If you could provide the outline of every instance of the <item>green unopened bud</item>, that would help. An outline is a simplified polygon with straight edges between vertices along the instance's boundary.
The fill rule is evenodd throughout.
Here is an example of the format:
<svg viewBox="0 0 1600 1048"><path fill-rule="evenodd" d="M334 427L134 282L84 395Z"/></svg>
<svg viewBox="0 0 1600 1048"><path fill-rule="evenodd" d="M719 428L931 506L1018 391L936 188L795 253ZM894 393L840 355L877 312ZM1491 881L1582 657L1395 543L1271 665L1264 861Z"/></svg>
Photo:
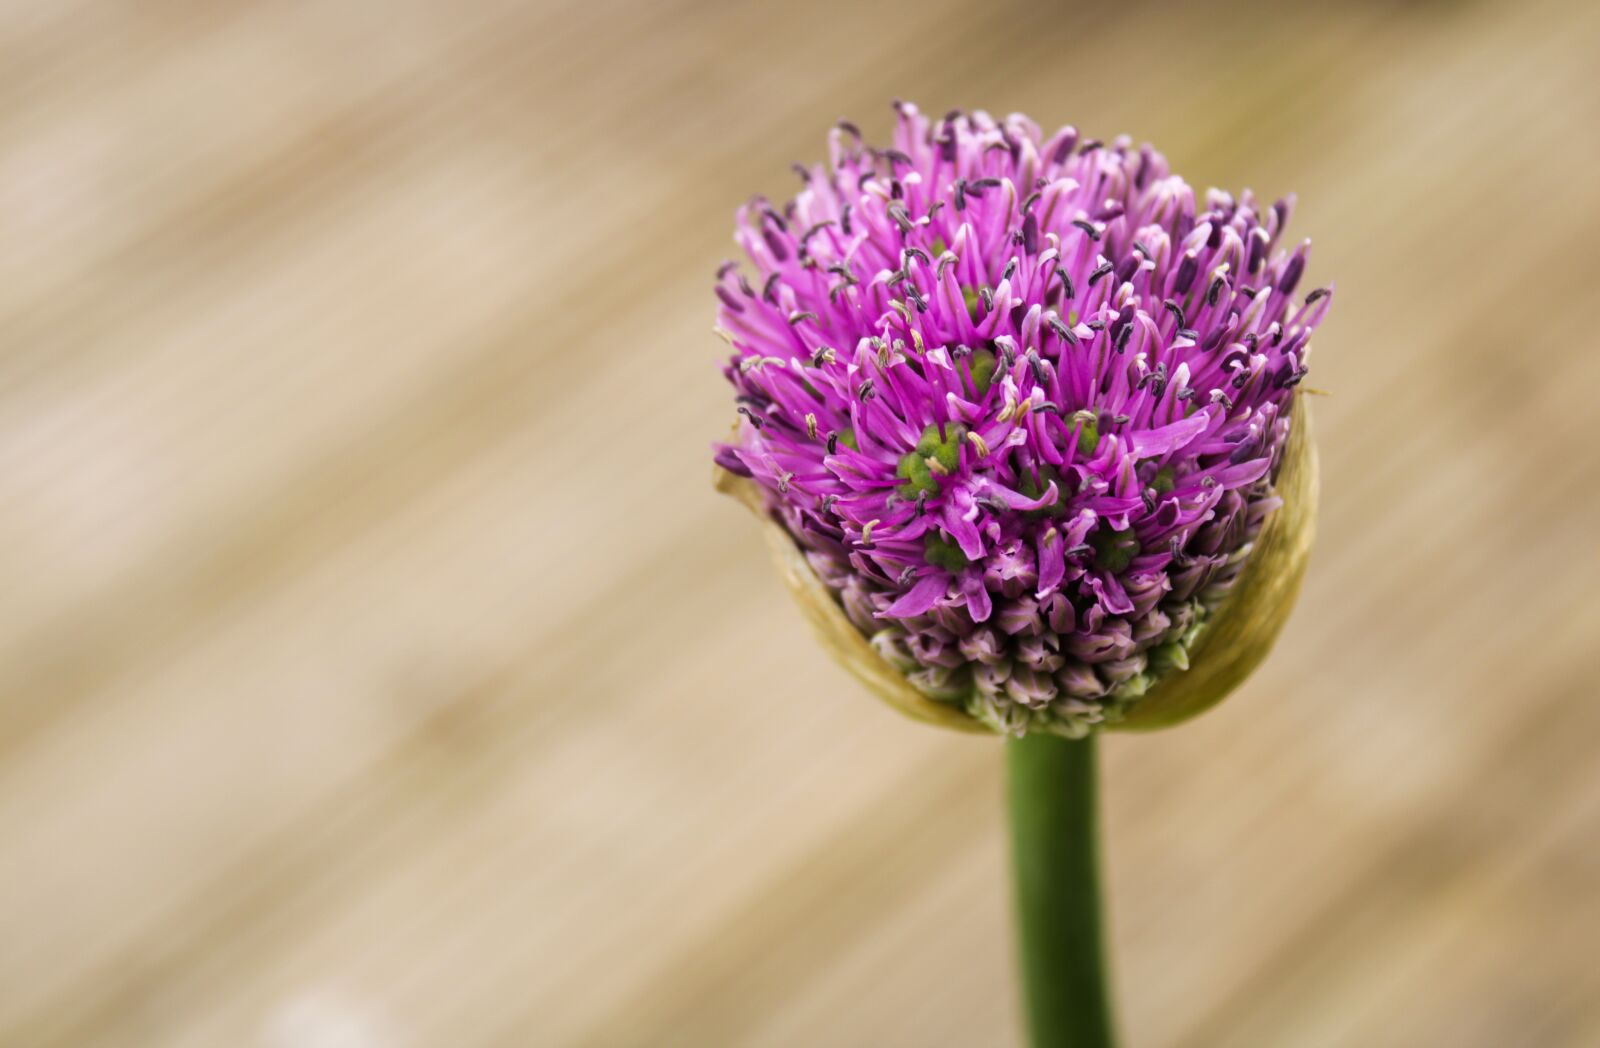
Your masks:
<svg viewBox="0 0 1600 1048"><path fill-rule="evenodd" d="M1119 573L1125 569L1140 549L1139 542L1131 529L1116 531L1101 528L1089 536L1087 541L1094 548L1097 563L1111 573Z"/></svg>
<svg viewBox="0 0 1600 1048"><path fill-rule="evenodd" d="M906 482L896 490L904 497L915 498L921 493L936 494L940 489L935 475L947 475L955 471L959 463L961 435L957 426L947 426L943 438L937 425L930 425L925 429L914 450L901 457L896 467L896 475Z"/></svg>
<svg viewBox="0 0 1600 1048"><path fill-rule="evenodd" d="M972 287L962 286L961 291L970 320L976 325L979 321L979 308L981 304L981 298L977 289Z"/></svg>
<svg viewBox="0 0 1600 1048"><path fill-rule="evenodd" d="M994 353L987 349L979 349L973 353L970 366L975 389L979 397L985 396L991 387L997 367L997 359Z"/></svg>
<svg viewBox="0 0 1600 1048"><path fill-rule="evenodd" d="M1094 412L1084 410L1074 414L1073 421L1079 425L1077 448L1080 455L1088 457L1093 455L1098 446L1099 440L1098 417Z"/></svg>
<svg viewBox="0 0 1600 1048"><path fill-rule="evenodd" d="M931 565L943 568L953 573L963 570L970 563L958 545L930 531L924 538L924 559Z"/></svg>

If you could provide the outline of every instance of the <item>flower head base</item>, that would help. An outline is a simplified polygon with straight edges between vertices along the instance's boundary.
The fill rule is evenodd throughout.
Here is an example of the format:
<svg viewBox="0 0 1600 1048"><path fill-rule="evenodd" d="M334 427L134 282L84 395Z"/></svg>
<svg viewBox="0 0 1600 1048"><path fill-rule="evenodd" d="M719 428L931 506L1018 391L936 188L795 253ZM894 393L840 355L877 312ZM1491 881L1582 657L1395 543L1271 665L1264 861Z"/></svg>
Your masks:
<svg viewBox="0 0 1600 1048"><path fill-rule="evenodd" d="M738 239L758 271L747 279L730 263L719 272L720 327L736 351L726 367L743 418L733 441L716 449L720 467L751 482L854 628L918 695L996 731L1081 735L1101 724L1138 720L1138 706L1157 681L1182 676L1280 500L1275 491L1313 332L1332 300L1322 289L1297 297L1308 246L1279 247L1289 201L1268 207L1213 190L1203 203L1152 148L1084 141L1069 127L1045 139L1027 118L953 113L934 123L902 104L892 149L868 149L850 124L832 132L832 167L804 170L805 188L782 211L759 199L739 211Z"/></svg>

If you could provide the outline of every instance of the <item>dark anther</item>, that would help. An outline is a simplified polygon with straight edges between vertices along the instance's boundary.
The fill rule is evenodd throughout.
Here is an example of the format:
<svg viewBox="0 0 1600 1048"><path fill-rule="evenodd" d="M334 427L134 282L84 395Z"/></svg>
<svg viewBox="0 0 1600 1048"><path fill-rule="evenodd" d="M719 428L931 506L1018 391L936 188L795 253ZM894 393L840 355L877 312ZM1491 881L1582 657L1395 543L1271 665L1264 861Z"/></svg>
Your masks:
<svg viewBox="0 0 1600 1048"><path fill-rule="evenodd" d="M858 176L857 183L857 191L863 190L868 181L873 181L877 176L876 172L868 170Z"/></svg>
<svg viewBox="0 0 1600 1048"><path fill-rule="evenodd" d="M1253 275L1258 273L1264 260L1267 237L1264 232L1258 228L1251 233L1247 265L1247 272Z"/></svg>
<svg viewBox="0 0 1600 1048"><path fill-rule="evenodd" d="M1014 276L1018 265L1019 260L1014 256L1008 260L1008 262L1002 274L1002 280L1008 280Z"/></svg>
<svg viewBox="0 0 1600 1048"><path fill-rule="evenodd" d="M873 380L869 378L863 381L857 389L858 398L864 402L873 398L876 394L875 385Z"/></svg>
<svg viewBox="0 0 1600 1048"><path fill-rule="evenodd" d="M1034 214L1030 210L1024 218L1022 229L1023 247L1030 255L1038 253L1038 223Z"/></svg>
<svg viewBox="0 0 1600 1048"><path fill-rule="evenodd" d="M747 278L743 274L739 274L737 282L742 293L747 297L754 299L756 295Z"/></svg>
<svg viewBox="0 0 1600 1048"><path fill-rule="evenodd" d="M1109 261L1096 269L1091 273L1087 281L1087 286L1092 287L1100 279L1112 273L1115 268Z"/></svg>
<svg viewBox="0 0 1600 1048"><path fill-rule="evenodd" d="M1087 543L1080 543L1068 548L1065 552L1065 556L1081 556L1092 552L1093 547Z"/></svg>
<svg viewBox="0 0 1600 1048"><path fill-rule="evenodd" d="M843 234L849 236L852 232L850 219L851 205L847 203L843 206L841 213L840 227Z"/></svg>
<svg viewBox="0 0 1600 1048"><path fill-rule="evenodd" d="M1063 286L1063 297L1064 301L1069 301L1075 298L1076 292L1070 277L1064 268L1058 266L1055 271L1056 275L1060 278Z"/></svg>
<svg viewBox="0 0 1600 1048"><path fill-rule="evenodd" d="M1331 293L1329 288L1317 288L1307 295L1305 301L1305 305L1310 305Z"/></svg>
<svg viewBox="0 0 1600 1048"><path fill-rule="evenodd" d="M1027 213L1040 198L1042 194L1040 190L1034 189L1024 200L1020 208L1023 213Z"/></svg>
<svg viewBox="0 0 1600 1048"><path fill-rule="evenodd" d="M1000 179L993 177L986 177L972 182L969 187L970 189L977 190L973 195L981 195L981 191L991 188L998 188L1002 183Z"/></svg>
<svg viewBox="0 0 1600 1048"><path fill-rule="evenodd" d="M842 119L837 122L837 126L860 141L863 136L859 128L853 123L847 120Z"/></svg>
<svg viewBox="0 0 1600 1048"><path fill-rule="evenodd" d="M781 262L787 260L788 254L787 249L777 235L771 229L763 228L763 238L776 261Z"/></svg>
<svg viewBox="0 0 1600 1048"><path fill-rule="evenodd" d="M1280 291L1286 296L1292 295L1300 280L1304 267L1304 256L1297 254L1292 257L1286 266L1278 286Z"/></svg>
<svg viewBox="0 0 1600 1048"><path fill-rule="evenodd" d="M1196 390L1192 387L1186 387L1174 393L1174 398L1179 401L1184 401L1192 398Z"/></svg>
<svg viewBox="0 0 1600 1048"><path fill-rule="evenodd" d="M839 436L837 432L830 432L827 438L827 454L832 455L836 454L839 443Z"/></svg>
<svg viewBox="0 0 1600 1048"><path fill-rule="evenodd" d="M888 209L888 213L891 218L900 229L903 234L909 234L914 227L904 207L898 204L891 204Z"/></svg>
<svg viewBox="0 0 1600 1048"><path fill-rule="evenodd" d="M1155 258L1148 247L1138 240L1134 240L1132 245L1133 249L1149 259Z"/></svg>
<svg viewBox="0 0 1600 1048"><path fill-rule="evenodd" d="M790 167L797 175L803 183L809 183L811 176L810 170L804 165L798 162L793 162Z"/></svg>
<svg viewBox="0 0 1600 1048"><path fill-rule="evenodd" d="M1128 339L1133 338L1133 325L1126 323L1110 340L1113 349L1117 350L1118 354L1128 349Z"/></svg>
<svg viewBox="0 0 1600 1048"><path fill-rule="evenodd" d="M1078 342L1077 338L1058 316L1052 313L1046 319L1047 325L1067 344L1075 346Z"/></svg>
<svg viewBox="0 0 1600 1048"><path fill-rule="evenodd" d="M755 429L760 430L764 425L764 421L758 417L748 408L742 405L736 408L738 413L744 415Z"/></svg>
<svg viewBox="0 0 1600 1048"><path fill-rule="evenodd" d="M1097 319L1085 322L1085 326L1096 332L1105 330L1106 326L1105 321Z"/></svg>
<svg viewBox="0 0 1600 1048"><path fill-rule="evenodd" d="M1141 495L1142 500L1147 513L1154 513L1156 506L1156 501L1153 493L1151 489L1146 489Z"/></svg>
<svg viewBox="0 0 1600 1048"><path fill-rule="evenodd" d="M816 349L811 358L811 365L815 368L821 368L825 364L833 362L836 356L834 352L830 347L821 346Z"/></svg>
<svg viewBox="0 0 1600 1048"><path fill-rule="evenodd" d="M735 313L742 313L745 307L738 300L726 287L719 284L715 289L715 292L724 305Z"/></svg>
<svg viewBox="0 0 1600 1048"><path fill-rule="evenodd" d="M761 298L773 305L777 305L774 293L775 287L782 277L782 273L774 272L767 279L764 285Z"/></svg>
<svg viewBox="0 0 1600 1048"><path fill-rule="evenodd" d="M716 276L719 281L729 272L737 267L738 263L732 260L726 260L716 269Z"/></svg>
<svg viewBox="0 0 1600 1048"><path fill-rule="evenodd" d="M994 301L991 289L985 286L979 288L978 294L985 308L985 312L992 312L994 308Z"/></svg>
<svg viewBox="0 0 1600 1048"><path fill-rule="evenodd" d="M1093 241L1098 242L1101 236L1100 232L1092 223L1081 219L1073 221L1071 224L1083 231Z"/></svg>
<svg viewBox="0 0 1600 1048"><path fill-rule="evenodd" d="M1026 359L1034 378L1036 382L1042 385L1047 381L1047 373L1043 362L1035 350L1029 349L1026 355Z"/></svg>
<svg viewBox="0 0 1600 1048"><path fill-rule="evenodd" d="M1175 300L1168 299L1163 302L1163 307L1173 314L1178 329L1180 333L1184 329L1185 323L1185 317L1181 307Z"/></svg>
<svg viewBox="0 0 1600 1048"><path fill-rule="evenodd" d="M965 179L957 179L954 184L954 203L955 207L958 212L965 210L966 202L966 192L967 184Z"/></svg>
<svg viewBox="0 0 1600 1048"><path fill-rule="evenodd" d="M800 240L802 245L806 244L811 238L824 229L834 224L833 220L825 220L815 224L805 231Z"/></svg>
<svg viewBox="0 0 1600 1048"><path fill-rule="evenodd" d="M880 155L889 161L892 165L896 163L902 164L908 167L913 166L913 162L909 156L895 149L889 148L881 151Z"/></svg>
<svg viewBox="0 0 1600 1048"><path fill-rule="evenodd" d="M818 319L816 314L809 312L798 312L791 315L788 322L793 326L798 324L808 319L814 320Z"/></svg>
<svg viewBox="0 0 1600 1048"><path fill-rule="evenodd" d="M1070 154L1076 142L1076 134L1068 134L1058 143L1051 157L1052 163L1056 165L1063 163Z"/></svg>
<svg viewBox="0 0 1600 1048"><path fill-rule="evenodd" d="M788 232L787 224L782 216L769 206L762 209L763 213L768 220L782 232Z"/></svg>
<svg viewBox="0 0 1600 1048"><path fill-rule="evenodd" d="M1195 256L1191 253L1185 255L1180 262L1174 278L1173 287L1174 292L1179 295L1187 294L1192 286L1198 267Z"/></svg>
<svg viewBox="0 0 1600 1048"><path fill-rule="evenodd" d="M1215 305L1220 297L1222 290L1227 283L1224 277L1219 276L1214 279L1208 291L1206 297L1206 301L1208 305Z"/></svg>
<svg viewBox="0 0 1600 1048"><path fill-rule="evenodd" d="M908 246L903 248L902 257L905 264L904 268L909 269L909 258L915 257L921 260L925 266L932 267L932 260L928 254L920 248L915 246Z"/></svg>
<svg viewBox="0 0 1600 1048"><path fill-rule="evenodd" d="M1103 143L1100 139L1090 139L1084 142L1080 151L1080 155L1086 155L1091 152L1102 147Z"/></svg>

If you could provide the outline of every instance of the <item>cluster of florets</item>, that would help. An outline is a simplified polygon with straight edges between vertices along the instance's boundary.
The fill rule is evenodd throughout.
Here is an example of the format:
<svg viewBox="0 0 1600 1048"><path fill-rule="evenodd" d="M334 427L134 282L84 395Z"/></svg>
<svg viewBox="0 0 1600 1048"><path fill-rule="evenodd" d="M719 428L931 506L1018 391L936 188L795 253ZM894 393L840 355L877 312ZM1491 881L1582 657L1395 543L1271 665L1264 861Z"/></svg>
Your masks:
<svg viewBox="0 0 1600 1048"><path fill-rule="evenodd" d="M1309 337L1332 301L1323 288L1296 299L1308 247L1279 248L1290 200L1262 209L1250 195L1209 191L1203 204L1152 148L1082 139L1068 126L1045 139L1029 119L954 112L933 123L902 103L892 148L870 149L848 122L831 132L831 165L799 169L805 187L782 209L758 198L739 211L736 237L757 271L747 278L731 262L718 273L719 326L736 351L726 367L742 417L735 440L716 449L719 465L754 481L855 625L927 696L956 704L999 731L1078 734L1121 715L1162 673L1185 668L1190 644L1230 587L1275 501L1271 481L1287 434L1294 390L1306 373Z"/></svg>

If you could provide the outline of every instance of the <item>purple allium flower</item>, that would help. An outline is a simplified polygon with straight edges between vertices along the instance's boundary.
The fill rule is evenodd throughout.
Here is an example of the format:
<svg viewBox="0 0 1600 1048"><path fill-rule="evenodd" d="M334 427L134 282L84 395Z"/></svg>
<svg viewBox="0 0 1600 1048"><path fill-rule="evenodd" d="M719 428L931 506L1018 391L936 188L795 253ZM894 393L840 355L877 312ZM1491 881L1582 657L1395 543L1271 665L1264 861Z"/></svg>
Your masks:
<svg viewBox="0 0 1600 1048"><path fill-rule="evenodd" d="M1209 191L1202 204L1152 147L1081 139L1071 126L1045 138L1027 117L953 113L933 122L901 103L892 148L869 148L846 122L830 133L831 166L803 169L804 189L782 208L757 198L738 212L737 238L756 270L746 277L730 262L718 272L719 326L736 351L726 367L742 418L734 441L715 449L721 467L752 479L853 623L916 688L1002 732L1049 731L1074 737L1124 714L1162 673L1186 669L1189 647L1234 580L1275 500L1272 485L1313 332L1332 302L1324 288L1297 297L1309 245L1282 245L1290 199L1262 208L1251 195Z"/></svg>

